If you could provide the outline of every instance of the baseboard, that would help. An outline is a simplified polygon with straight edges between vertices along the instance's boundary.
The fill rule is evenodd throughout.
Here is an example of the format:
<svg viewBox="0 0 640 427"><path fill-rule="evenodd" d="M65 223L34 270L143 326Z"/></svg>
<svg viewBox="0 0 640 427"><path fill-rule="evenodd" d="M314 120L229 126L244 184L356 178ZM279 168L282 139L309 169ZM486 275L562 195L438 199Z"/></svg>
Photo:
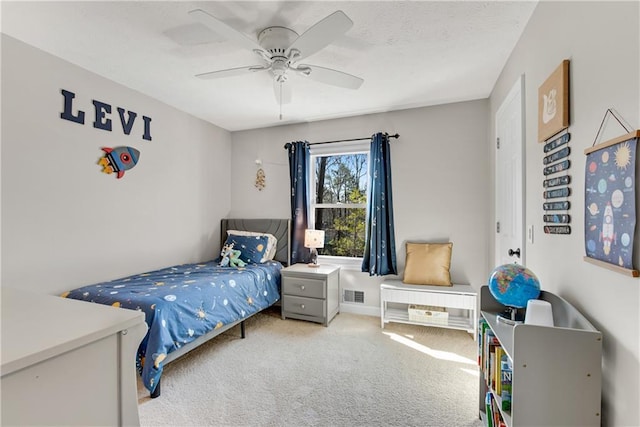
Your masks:
<svg viewBox="0 0 640 427"><path fill-rule="evenodd" d="M354 304L342 303L340 305L340 312L347 313L366 315L371 316L380 317L380 307L358 305Z"/></svg>

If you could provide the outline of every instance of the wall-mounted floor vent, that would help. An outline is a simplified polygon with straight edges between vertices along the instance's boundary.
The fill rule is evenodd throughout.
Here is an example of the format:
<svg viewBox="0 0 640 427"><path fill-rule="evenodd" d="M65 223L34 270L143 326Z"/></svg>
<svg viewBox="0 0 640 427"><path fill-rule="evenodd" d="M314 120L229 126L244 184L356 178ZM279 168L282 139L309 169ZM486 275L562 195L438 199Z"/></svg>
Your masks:
<svg viewBox="0 0 640 427"><path fill-rule="evenodd" d="M343 293L343 302L354 303L364 304L364 292L362 291L348 290L345 289Z"/></svg>

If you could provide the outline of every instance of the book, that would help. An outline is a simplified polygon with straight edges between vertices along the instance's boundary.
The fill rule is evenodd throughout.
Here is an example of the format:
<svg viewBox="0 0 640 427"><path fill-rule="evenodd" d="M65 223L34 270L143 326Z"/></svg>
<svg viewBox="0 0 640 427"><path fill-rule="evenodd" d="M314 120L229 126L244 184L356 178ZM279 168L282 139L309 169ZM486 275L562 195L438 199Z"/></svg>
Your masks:
<svg viewBox="0 0 640 427"><path fill-rule="evenodd" d="M510 411L511 407L512 375L513 370L512 363L508 356L504 354L501 361L501 373L500 377L501 387L501 391L500 396L502 400L502 410L506 411Z"/></svg>
<svg viewBox="0 0 640 427"><path fill-rule="evenodd" d="M499 404L493 393L489 392L485 395L486 419L486 425L489 427L506 427L502 412L500 411Z"/></svg>
<svg viewBox="0 0 640 427"><path fill-rule="evenodd" d="M493 390L495 390L496 382L495 374L496 354L496 349L499 345L490 342L489 350L489 354L488 375L487 380L488 378L488 386Z"/></svg>
<svg viewBox="0 0 640 427"><path fill-rule="evenodd" d="M491 369L490 365L491 359L491 353L495 350L495 346L499 345L499 342L493 331L488 327L485 332L483 343L482 365L481 368L486 382L489 387L490 385L490 373Z"/></svg>
<svg viewBox="0 0 640 427"><path fill-rule="evenodd" d="M501 378L501 368L502 364L503 356L507 356L502 347L497 347L495 355L495 366L493 375L492 380L492 384L494 384L494 390L497 396L501 396L501 386L502 382L500 378Z"/></svg>
<svg viewBox="0 0 640 427"><path fill-rule="evenodd" d="M486 320L481 316L479 320L478 331L478 337L477 341L478 347L478 366L482 368L482 361L483 347L485 332L489 326Z"/></svg>
<svg viewBox="0 0 640 427"><path fill-rule="evenodd" d="M492 400L493 400L491 392L487 392L485 397L486 419L487 423L487 427L493 427L493 413Z"/></svg>
<svg viewBox="0 0 640 427"><path fill-rule="evenodd" d="M492 397L492 402L493 410L492 408L493 422L493 427L498 427L502 424L504 424L504 421L502 417L502 414L499 408L499 404L495 397Z"/></svg>
<svg viewBox="0 0 640 427"><path fill-rule="evenodd" d="M496 383L496 368L497 364L496 351L497 348L502 348L497 338L492 332L492 336L488 343L488 359L486 375L487 385L495 391Z"/></svg>
<svg viewBox="0 0 640 427"><path fill-rule="evenodd" d="M488 383L488 370L489 348L489 344L492 339L494 335L492 330L490 328L486 328L484 336L482 345L481 366L481 370L486 383Z"/></svg>

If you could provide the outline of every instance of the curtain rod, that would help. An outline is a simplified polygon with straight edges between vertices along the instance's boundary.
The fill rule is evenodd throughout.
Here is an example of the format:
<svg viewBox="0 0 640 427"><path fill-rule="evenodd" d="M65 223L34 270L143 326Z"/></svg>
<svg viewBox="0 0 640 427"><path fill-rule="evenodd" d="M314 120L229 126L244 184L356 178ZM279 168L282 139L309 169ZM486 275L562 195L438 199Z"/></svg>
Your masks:
<svg viewBox="0 0 640 427"><path fill-rule="evenodd" d="M365 140L371 140L372 137L366 137L364 138L358 138L348 139L329 141L317 142L313 143L309 143L309 145L317 145L333 143L344 142L360 141ZM386 136L390 138L399 138L400 135L398 133L391 135L385 133ZM288 144L285 144L284 148L287 149L290 143L286 143Z"/></svg>

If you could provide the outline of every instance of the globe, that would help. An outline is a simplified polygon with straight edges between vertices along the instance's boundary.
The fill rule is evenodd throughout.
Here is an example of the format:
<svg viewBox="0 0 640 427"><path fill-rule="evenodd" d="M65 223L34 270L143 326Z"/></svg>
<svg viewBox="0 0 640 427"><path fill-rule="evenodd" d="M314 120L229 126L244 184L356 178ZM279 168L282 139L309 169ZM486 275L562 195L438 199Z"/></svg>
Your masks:
<svg viewBox="0 0 640 427"><path fill-rule="evenodd" d="M525 308L529 299L537 299L540 293L540 282L533 272L521 265L515 264L507 264L496 267L493 271L489 279L489 289L494 298L500 303L508 307L515 308Z"/></svg>

